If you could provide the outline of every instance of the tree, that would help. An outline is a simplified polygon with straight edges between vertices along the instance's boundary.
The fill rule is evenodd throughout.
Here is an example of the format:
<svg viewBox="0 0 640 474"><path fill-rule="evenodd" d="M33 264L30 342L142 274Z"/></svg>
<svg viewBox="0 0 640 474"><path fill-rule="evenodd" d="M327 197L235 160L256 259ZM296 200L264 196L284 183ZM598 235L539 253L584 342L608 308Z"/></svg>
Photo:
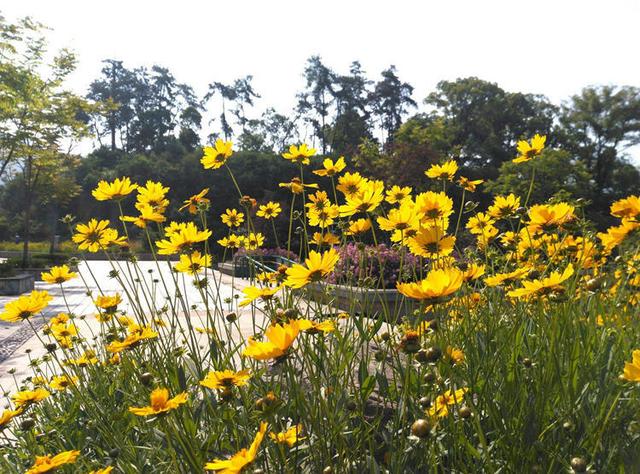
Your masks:
<svg viewBox="0 0 640 474"><path fill-rule="evenodd" d="M236 91L233 85L227 85L220 82L214 82L208 85L208 91L204 98L204 102L208 101L217 94L219 94L221 98L221 110L220 119L221 127L225 140L227 140L233 136L233 130L226 116L226 101L235 101L237 97Z"/></svg>
<svg viewBox="0 0 640 474"><path fill-rule="evenodd" d="M417 103L412 99L413 87L409 84L401 81L397 75L395 66L392 65L387 69L381 72L382 79L375 84L374 89L369 96L369 101L371 105L373 114L378 120L381 128L386 134L386 141L392 140L394 132L400 127L404 114L408 111L409 107L415 107ZM383 143L385 140L383 135Z"/></svg>
<svg viewBox="0 0 640 474"><path fill-rule="evenodd" d="M298 99L298 112L303 116L305 121L311 125L314 131L316 137L320 139L323 154L327 153L327 130L328 118L334 99L334 83L335 73L322 63L320 56L313 56L307 60L304 74L306 81L306 89L297 95Z"/></svg>

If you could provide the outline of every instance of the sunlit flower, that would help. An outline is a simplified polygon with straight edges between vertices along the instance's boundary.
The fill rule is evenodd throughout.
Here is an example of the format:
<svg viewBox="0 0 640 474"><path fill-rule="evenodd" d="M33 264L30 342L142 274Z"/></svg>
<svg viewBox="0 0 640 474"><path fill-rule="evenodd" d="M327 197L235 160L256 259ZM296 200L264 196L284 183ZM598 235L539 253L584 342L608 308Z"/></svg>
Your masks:
<svg viewBox="0 0 640 474"><path fill-rule="evenodd" d="M485 274L485 265L479 265L475 263L470 263L466 268L464 272L464 281L468 281L475 280L479 278Z"/></svg>
<svg viewBox="0 0 640 474"><path fill-rule="evenodd" d="M212 232L209 230L200 231L191 221L178 230L167 235L169 239L164 239L156 242L158 249L158 253L161 255L171 255L189 249L195 244L206 241L211 236Z"/></svg>
<svg viewBox="0 0 640 474"><path fill-rule="evenodd" d="M80 250L87 250L94 253L111 245L126 245L126 240L124 236L119 237L117 230L108 227L110 222L109 220L100 220L92 219L86 224L80 223L76 225L76 233L72 236L72 240L77 243Z"/></svg>
<svg viewBox="0 0 640 474"><path fill-rule="evenodd" d="M450 255L453 251L456 239L454 236L447 236L443 230L437 226L427 226L419 229L415 236L411 237L406 240L410 251L415 255L430 258L435 258Z"/></svg>
<svg viewBox="0 0 640 474"><path fill-rule="evenodd" d="M501 219L515 215L516 210L520 207L520 198L512 194L505 196L495 196L493 203L488 209L488 214L497 219Z"/></svg>
<svg viewBox="0 0 640 474"><path fill-rule="evenodd" d="M283 432L277 432L279 433L271 432L269 433L269 437L275 442L281 444L285 444L289 447L293 447L293 446L306 437L302 436L303 428L301 424L297 425L292 427Z"/></svg>
<svg viewBox="0 0 640 474"><path fill-rule="evenodd" d="M273 288L259 288L252 286L250 286L243 289L242 291L245 297L239 304L240 308L246 306L250 304L254 301L259 298L263 301L267 301L271 299L276 293L282 289L281 286Z"/></svg>
<svg viewBox="0 0 640 474"><path fill-rule="evenodd" d="M337 190L344 194L346 197L351 196L355 194L359 191L361 183L368 181L357 172L353 173L348 172L343 175L339 177L338 182Z"/></svg>
<svg viewBox="0 0 640 474"><path fill-rule="evenodd" d="M449 406L456 404L460 404L463 400L465 394L468 390L468 388L462 388L454 391L448 390L441 395L437 396L433 404L428 410L428 414L433 417L446 417L449 413Z"/></svg>
<svg viewBox="0 0 640 474"><path fill-rule="evenodd" d="M314 148L309 148L308 145L303 143L299 146L291 145L288 152L283 153L282 156L286 159L294 163L301 163L305 165L311 163L309 158L315 155L316 151Z"/></svg>
<svg viewBox="0 0 640 474"><path fill-rule="evenodd" d="M474 192L476 191L476 187L484 182L485 181L481 179L475 180L471 180L468 178L461 176L456 183L466 191L470 192Z"/></svg>
<svg viewBox="0 0 640 474"><path fill-rule="evenodd" d="M55 390L60 391L66 390L70 386L75 385L78 381L78 377L73 376L61 375L53 376L49 384L50 387Z"/></svg>
<svg viewBox="0 0 640 474"><path fill-rule="evenodd" d="M145 229L150 222L157 223L163 223L166 219L164 215L163 216L164 209L159 209L151 206L151 205L143 203L136 203L136 209L141 213L137 216L122 216L121 219L124 222L131 222L136 226Z"/></svg>
<svg viewBox="0 0 640 474"><path fill-rule="evenodd" d="M453 160L451 160L446 162L441 165L435 164L430 167L425 173L426 176L432 179L441 179L449 181L452 181L454 176L458 169L458 164Z"/></svg>
<svg viewBox="0 0 640 474"><path fill-rule="evenodd" d="M606 252L610 252L624 241L629 234L639 228L640 228L640 223L627 219L623 219L621 224L619 226L615 226L608 228L606 233L598 233L597 235L605 249Z"/></svg>
<svg viewBox="0 0 640 474"><path fill-rule="evenodd" d="M264 243L265 239L264 235L260 232L256 233L251 232L244 238L243 243L244 247L249 250L255 250L261 247Z"/></svg>
<svg viewBox="0 0 640 474"><path fill-rule="evenodd" d="M244 222L244 213L239 212L235 209L227 209L221 216L222 223L226 224L229 228L238 227Z"/></svg>
<svg viewBox="0 0 640 474"><path fill-rule="evenodd" d="M640 349L637 349L632 352L632 362L625 362L625 364L622 376L625 380L635 382L640 382Z"/></svg>
<svg viewBox="0 0 640 474"><path fill-rule="evenodd" d="M216 458L212 461L205 464L204 469L216 471L219 474L239 474L248 466L253 463L257 455L257 452L267 430L267 422L261 422L260 427L249 449L244 448L235 454L230 458L225 460Z"/></svg>
<svg viewBox="0 0 640 474"><path fill-rule="evenodd" d="M400 293L410 298L421 300L433 300L447 296L453 293L459 289L463 282L463 273L455 267L447 267L449 268L432 270L428 273L426 278L416 283L397 283L397 288Z"/></svg>
<svg viewBox="0 0 640 474"><path fill-rule="evenodd" d="M270 201L264 205L260 205L256 215L263 218L268 220L270 219L274 219L280 214L282 210L280 204L275 202Z"/></svg>
<svg viewBox="0 0 640 474"><path fill-rule="evenodd" d="M37 388L33 390L27 390L16 392L11 398L15 405L17 409L23 409L33 404L43 400L50 396L50 392L45 389L41 388Z"/></svg>
<svg viewBox="0 0 640 474"><path fill-rule="evenodd" d="M46 282L51 284L56 283L60 284L65 282L73 278L77 277L77 273L70 271L68 265L64 265L60 266L54 266L47 272L41 272L41 279Z"/></svg>
<svg viewBox="0 0 640 474"><path fill-rule="evenodd" d="M320 176L333 176L339 173L345 169L346 165L344 157L339 157L334 164L333 159L327 158L323 161L323 169L315 170L314 169L313 173Z"/></svg>
<svg viewBox="0 0 640 474"><path fill-rule="evenodd" d="M209 188L204 188L201 192L197 194L192 196L183 202L183 206L179 208L179 212L185 209L187 209L190 214L196 214L198 210L198 205L206 204L210 203L210 200L204 196L209 192Z"/></svg>
<svg viewBox="0 0 640 474"><path fill-rule="evenodd" d="M488 227L492 227L495 222L495 220L489 215L481 212L470 218L465 227L473 234L479 235L483 234L484 229Z"/></svg>
<svg viewBox="0 0 640 474"><path fill-rule="evenodd" d="M398 204L411 197L412 189L411 187L402 187L395 185L386 191L385 201L391 204Z"/></svg>
<svg viewBox="0 0 640 474"><path fill-rule="evenodd" d="M503 273L498 273L489 277L485 278L485 284L490 287L499 286L503 284L515 281L521 279L529 273L531 269L527 267L521 267L511 272Z"/></svg>
<svg viewBox="0 0 640 474"><path fill-rule="evenodd" d="M535 295L545 295L550 293L564 291L564 289L561 284L573 275L574 271L573 265L569 264L561 275L558 271L551 272L549 276L541 279L535 279L531 281L522 281L522 287L508 292L508 296L514 298L526 298Z"/></svg>
<svg viewBox="0 0 640 474"><path fill-rule="evenodd" d="M326 320L321 322L313 321L306 319L299 319L299 324L300 330L307 332L305 333L314 334L322 333L324 334L332 332L335 330L335 324L330 320Z"/></svg>
<svg viewBox="0 0 640 474"><path fill-rule="evenodd" d="M546 140L546 136L542 136L537 134L528 142L525 140L518 141L517 145L517 149L519 154L518 157L512 160L515 163L519 163L526 162L539 155L540 155L544 148Z"/></svg>
<svg viewBox="0 0 640 474"><path fill-rule="evenodd" d="M350 216L359 212L369 213L376 209L384 199L384 183L381 181L367 181L363 183L360 183L358 191L354 194L346 195L346 203L340 206L340 216Z"/></svg>
<svg viewBox="0 0 640 474"><path fill-rule="evenodd" d="M230 234L230 235L219 240L218 239L218 243L223 247L228 248L238 248L242 247L244 242L245 238L244 236L234 234Z"/></svg>
<svg viewBox="0 0 640 474"><path fill-rule="evenodd" d="M153 416L163 414L177 408L181 405L187 402L188 395L187 392L183 392L170 399L169 396L169 391L165 388L155 388L150 395L150 405L143 407L130 407L128 411L138 416Z"/></svg>
<svg viewBox="0 0 640 474"><path fill-rule="evenodd" d="M371 228L371 220L367 218L361 218L349 222L349 226L345 232L346 235L357 235L369 231Z"/></svg>
<svg viewBox="0 0 640 474"><path fill-rule="evenodd" d="M205 169L217 169L221 167L225 164L229 157L231 157L233 153L232 148L234 144L230 141L225 141L221 139L217 139L215 142L214 147L206 146L203 149L204 155L200 161Z"/></svg>
<svg viewBox="0 0 640 474"><path fill-rule="evenodd" d="M636 218L640 213L640 197L633 195L614 202L610 207L611 215L615 216L615 217L631 219Z"/></svg>
<svg viewBox="0 0 640 474"><path fill-rule="evenodd" d="M158 337L158 333L153 330L150 326L139 326L135 324L128 326L129 334L121 341L116 340L106 346L107 351L113 354L118 353L131 348L136 347L143 341L156 338Z"/></svg>
<svg viewBox="0 0 640 474"><path fill-rule="evenodd" d="M40 312L47 307L52 298L47 291L40 291L34 290L28 295L24 295L15 300L10 301L5 305L4 310L0 315L0 320L8 322L16 322L27 319L35 314Z"/></svg>
<svg viewBox="0 0 640 474"><path fill-rule="evenodd" d="M163 213L169 204L169 200L165 198L170 188L162 185L162 183L148 180L144 187L140 186L138 187L137 202L136 207L140 210L145 207L149 207L160 214Z"/></svg>
<svg viewBox="0 0 640 474"><path fill-rule="evenodd" d="M14 410L6 409L8 410L3 410L2 414L0 416L0 431L6 428L9 424L14 418L22 413L22 410Z"/></svg>
<svg viewBox="0 0 640 474"><path fill-rule="evenodd" d="M574 212L575 208L567 203L561 202L561 203L549 205L535 205L530 208L529 213L529 221L527 227L529 233L534 234L540 231L544 231L557 228L571 221L575 218Z"/></svg>
<svg viewBox="0 0 640 474"><path fill-rule="evenodd" d="M453 212L453 200L443 192L433 192L430 191L416 195L415 211L426 219L430 221L438 220L449 217Z"/></svg>
<svg viewBox="0 0 640 474"><path fill-rule="evenodd" d="M53 456L48 455L42 456L36 456L34 464L24 474L38 474L52 471L66 464L70 464L75 463L76 459L80 455L80 451L76 450L65 451Z"/></svg>
<svg viewBox="0 0 640 474"><path fill-rule="evenodd" d="M122 179L116 178L112 183L102 180L99 182L97 188L92 191L92 194L95 199L99 201L112 200L118 200L125 197L135 190L138 186L132 183L129 177L123 177Z"/></svg>
<svg viewBox="0 0 640 474"><path fill-rule="evenodd" d="M118 305L122 302L122 298L120 294L116 293L116 294L111 296L105 295L99 295L94 302L97 307L106 311L112 313L116 311Z"/></svg>
<svg viewBox="0 0 640 474"><path fill-rule="evenodd" d="M196 274L200 271L211 266L211 257L207 254L202 255L199 251L195 251L189 254L180 254L180 261L174 265L174 269L178 272L185 273L192 275Z"/></svg>
<svg viewBox="0 0 640 474"><path fill-rule="evenodd" d="M399 208L390 209L386 217L381 216L376 218L381 230L389 231L398 230L405 230L412 227L417 228L419 224L419 220L417 215L415 212L413 203L410 201L403 201Z"/></svg>
<svg viewBox="0 0 640 474"><path fill-rule="evenodd" d="M293 288L301 288L309 283L318 281L333 271L339 259L338 253L333 247L321 254L315 251L310 251L309 256L305 261L305 265L297 264L294 265L286 271L287 276L286 285Z"/></svg>
<svg viewBox="0 0 640 474"><path fill-rule="evenodd" d="M339 237L329 232L325 233L315 232L312 237L309 243L314 244L318 246L326 246L337 245L340 241Z"/></svg>
<svg viewBox="0 0 640 474"><path fill-rule="evenodd" d="M303 184L300 178L295 177L288 183L279 183L279 187L286 188L290 190L294 194L301 194L304 190L304 188L318 189L319 187L317 183Z"/></svg>
<svg viewBox="0 0 640 474"><path fill-rule="evenodd" d="M211 371L206 375L204 379L200 381L200 385L211 389L220 390L225 390L235 386L242 386L246 385L251 376L250 372L247 368L238 372L235 372L231 370L217 371Z"/></svg>
<svg viewBox="0 0 640 474"><path fill-rule="evenodd" d="M86 350L81 356L75 359L69 359L65 361L65 365L71 365L81 367L85 367L89 365L96 365L99 361L96 356L95 351L91 350Z"/></svg>
<svg viewBox="0 0 640 474"><path fill-rule="evenodd" d="M111 474L113 470L113 466L107 466L107 467L95 470L90 471L88 474Z"/></svg>
<svg viewBox="0 0 640 474"><path fill-rule="evenodd" d="M462 364L465 360L465 354L461 349L449 346L446 349L445 353L447 357L451 362L452 364L457 365Z"/></svg>
<svg viewBox="0 0 640 474"><path fill-rule="evenodd" d="M243 350L243 356L250 357L257 360L261 360L276 359L284 356L297 337L300 330L300 324L298 320L293 320L283 325L278 324L269 326L265 331L264 335L267 341L257 341L252 337L249 338L247 347Z"/></svg>

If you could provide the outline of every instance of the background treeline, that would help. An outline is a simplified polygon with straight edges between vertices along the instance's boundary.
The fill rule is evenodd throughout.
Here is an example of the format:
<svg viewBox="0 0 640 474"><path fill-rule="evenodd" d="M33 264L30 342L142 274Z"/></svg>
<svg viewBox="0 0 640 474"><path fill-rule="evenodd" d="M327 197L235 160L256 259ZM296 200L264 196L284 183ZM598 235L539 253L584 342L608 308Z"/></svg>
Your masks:
<svg viewBox="0 0 640 474"><path fill-rule="evenodd" d="M278 155L291 143L307 142L317 147L320 157L345 155L350 168L392 184L413 186L416 191L435 186L422 173L432 164L452 157L458 160L463 176L486 180L473 197L482 205L494 194L513 192L526 195L530 164L512 165L516 142L538 133L548 135L547 150L536 162L537 181L532 198L536 203L560 194L564 199L586 199L588 216L602 227L608 223L608 207L613 200L640 191L640 173L627 159L628 149L640 142L640 89L629 86L597 86L584 89L559 106L541 95L506 91L497 84L474 77L440 82L431 93L415 92L392 65L373 78L355 60L347 71L335 71L318 56L312 56L303 67L305 87L296 94L296 108L286 111L255 106L260 96L249 75L228 83L212 81L205 96L199 97L190 85L178 82L170 70L160 66L134 68L110 58L83 98L65 89L65 78L75 69L76 57L66 49L50 57L39 24L27 19L12 25L0 17L0 211L0 240L46 240L59 233L66 239L69 232L58 223L61 216L72 213L81 222L91 217L116 218L113 207L95 202L89 194L99 180L129 175L134 181L158 180L171 187L170 197L177 203L208 186L212 203L211 224L217 238L227 232L216 222L219 213L238 202L235 190L225 172L205 172L201 167L202 147L218 137L233 140L238 153L229 162L243 190L260 201L271 199L287 204L291 194L277 185L292 178L298 171ZM78 140L93 140L94 150L85 156L72 155L67 149ZM284 227L288 215L284 212L278 224ZM174 207L169 217L179 219Z"/></svg>

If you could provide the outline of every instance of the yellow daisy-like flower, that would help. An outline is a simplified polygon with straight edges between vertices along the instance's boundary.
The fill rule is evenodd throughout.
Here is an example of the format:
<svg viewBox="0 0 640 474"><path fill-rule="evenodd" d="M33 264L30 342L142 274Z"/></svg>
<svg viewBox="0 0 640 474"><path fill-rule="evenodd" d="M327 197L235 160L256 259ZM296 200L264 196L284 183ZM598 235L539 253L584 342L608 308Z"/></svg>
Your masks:
<svg viewBox="0 0 640 474"><path fill-rule="evenodd" d="M384 199L384 183L381 181L368 181L360 183L358 191L354 194L346 195L346 203L340 206L340 216L351 216L359 212L369 213L376 209Z"/></svg>
<svg viewBox="0 0 640 474"><path fill-rule="evenodd" d="M223 223L231 228L235 227L239 227L244 221L244 213L240 212L235 209L226 209L225 213L220 216Z"/></svg>
<svg viewBox="0 0 640 474"><path fill-rule="evenodd" d="M50 392L43 388L37 388L34 390L27 390L16 392L11 398L15 405L17 409L23 409L33 404L43 400L49 396L50 396Z"/></svg>
<svg viewBox="0 0 640 474"><path fill-rule="evenodd" d="M113 470L113 466L109 466L107 467L95 470L90 471L88 474L111 474Z"/></svg>
<svg viewBox="0 0 640 474"><path fill-rule="evenodd" d="M257 341L252 337L249 338L247 347L243 350L243 356L250 357L257 360L261 360L276 359L285 356L300 332L300 324L298 320L293 320L283 325L278 324L269 326L265 331L264 335L267 341Z"/></svg>
<svg viewBox="0 0 640 474"><path fill-rule="evenodd" d="M347 229L345 232L346 235L357 235L366 232L370 230L372 225L371 220L367 218L361 218L354 221L350 221Z"/></svg>
<svg viewBox="0 0 640 474"><path fill-rule="evenodd" d="M613 216L621 218L632 219L636 218L640 213L640 197L633 195L626 198L618 200L612 204L610 208L611 214Z"/></svg>
<svg viewBox="0 0 640 474"><path fill-rule="evenodd" d="M264 205L260 205L258 210L256 213L257 216L268 220L270 219L274 219L280 214L282 210L280 204L270 201Z"/></svg>
<svg viewBox="0 0 640 474"><path fill-rule="evenodd" d="M330 320L326 320L321 322L313 321L306 319L299 319L299 324L300 330L304 331L310 334L326 334L335 331L335 324Z"/></svg>
<svg viewBox="0 0 640 474"><path fill-rule="evenodd" d="M442 394L436 397L436 399L428 411L428 414L433 417L446 417L449 413L449 407L452 405L458 404L462 402L465 394L468 390L468 388L462 388L454 391L448 390Z"/></svg>
<svg viewBox="0 0 640 474"><path fill-rule="evenodd" d="M469 264L464 272L464 282L468 281L475 280L479 278L485 274L485 265L480 265L473 263Z"/></svg>
<svg viewBox="0 0 640 474"><path fill-rule="evenodd" d="M397 283L396 286L399 292L410 298L427 301L445 297L455 292L461 287L464 277L463 273L455 267L448 267L450 268L432 270L428 273L426 278L418 282L412 283Z"/></svg>
<svg viewBox="0 0 640 474"><path fill-rule="evenodd" d="M85 367L89 365L96 365L99 361L96 356L95 351L91 350L86 350L81 356L75 359L69 359L65 361L65 364L75 366L81 367Z"/></svg>
<svg viewBox="0 0 640 474"><path fill-rule="evenodd" d="M240 308L246 306L250 304L254 301L259 298L263 301L267 301L271 299L276 293L282 289L282 285L274 288L259 288L252 286L250 286L243 289L242 291L245 297L239 304Z"/></svg>
<svg viewBox="0 0 640 474"><path fill-rule="evenodd" d="M429 221L438 220L449 217L453 212L453 200L443 192L429 192L422 193L416 196L415 211Z"/></svg>
<svg viewBox="0 0 640 474"><path fill-rule="evenodd" d="M150 326L139 326L134 324L129 326L129 333L123 341L114 341L106 346L107 351L113 354L116 354L123 351L138 346L143 341L156 338L159 335Z"/></svg>
<svg viewBox="0 0 640 474"><path fill-rule="evenodd" d="M461 364L465 361L465 357L464 353L461 349L450 346L449 345L446 349L445 353L447 357L453 365L457 365Z"/></svg>
<svg viewBox="0 0 640 474"><path fill-rule="evenodd" d="M520 207L520 198L511 193L507 196L495 196L493 203L488 209L488 214L496 219L501 219L509 217L515 214L517 209Z"/></svg>
<svg viewBox="0 0 640 474"><path fill-rule="evenodd" d="M66 375L59 375L53 377L49 383L49 386L53 389L58 391L62 391L66 390L69 386L76 385L79 379L74 376L70 377Z"/></svg>
<svg viewBox="0 0 640 474"><path fill-rule="evenodd" d="M632 352L632 362L625 362L625 364L622 376L625 380L633 382L640 382L640 349L637 349Z"/></svg>
<svg viewBox="0 0 640 474"><path fill-rule="evenodd" d="M386 191L385 201L391 204L398 204L411 197L412 189L411 187L402 187L395 185Z"/></svg>
<svg viewBox="0 0 640 474"><path fill-rule="evenodd" d="M196 244L205 241L211 236L212 232L209 230L200 231L194 223L190 222L175 231L167 234L168 239L164 239L156 242L158 249L158 254L163 255L172 255L189 249Z"/></svg>
<svg viewBox="0 0 640 474"><path fill-rule="evenodd" d="M77 450L73 450L62 452L53 456L48 455L42 456L37 456L33 465L24 474L39 474L52 471L66 464L74 464L81 452Z"/></svg>
<svg viewBox="0 0 640 474"><path fill-rule="evenodd" d="M446 162L441 165L435 164L430 167L425 173L426 176L432 179L441 179L449 181L452 181L455 175L458 170L458 166L454 159Z"/></svg>
<svg viewBox="0 0 640 474"><path fill-rule="evenodd" d="M122 299L121 294L117 293L112 296L104 295L100 295L94 300L94 304L99 308L112 313L116 311L118 304L122 303Z"/></svg>
<svg viewBox="0 0 640 474"><path fill-rule="evenodd" d="M148 180L144 187L138 186L137 203L139 205L145 205L151 207L159 212L163 212L169 204L169 200L165 198L170 188L162 185L162 183Z"/></svg>
<svg viewBox="0 0 640 474"><path fill-rule="evenodd" d="M200 385L211 389L220 390L225 390L235 386L244 386L251 377L251 373L247 368L238 372L235 372L231 370L217 371L211 371L206 375L204 379L200 381Z"/></svg>
<svg viewBox="0 0 640 474"><path fill-rule="evenodd" d="M150 395L150 405L143 407L129 407L129 412L130 412L138 416L154 416L166 413L174 409L187 402L188 396L187 392L183 392L170 399L169 396L169 391L165 388L155 388Z"/></svg>
<svg viewBox="0 0 640 474"><path fill-rule="evenodd" d="M138 227L142 228L146 228L149 222L161 223L166 220L165 216L163 215L164 209L153 207L151 205L144 203L136 203L136 209L140 212L139 216L122 216L120 219L124 222L131 222Z"/></svg>
<svg viewBox="0 0 640 474"><path fill-rule="evenodd" d="M301 288L309 283L318 281L333 271L339 259L339 254L333 247L321 254L315 251L310 251L309 256L305 261L305 265L296 264L286 270L287 278L284 285L294 288Z"/></svg>
<svg viewBox="0 0 640 474"><path fill-rule="evenodd" d="M259 248L264 244L265 238L263 234L259 232L255 233L251 232L244 239L243 244L247 250L255 250Z"/></svg>
<svg viewBox="0 0 640 474"><path fill-rule="evenodd" d="M14 418L22 413L22 410L12 410L8 409L10 410L4 410L0 416L0 431L7 427L8 425Z"/></svg>
<svg viewBox="0 0 640 474"><path fill-rule="evenodd" d="M419 229L415 236L406 239L410 251L415 255L427 258L436 258L450 255L453 251L456 239L454 236L447 236L443 229L437 226L427 226Z"/></svg>
<svg viewBox="0 0 640 474"><path fill-rule="evenodd" d="M245 238L244 236L233 234L231 234L227 237L225 237L217 241L222 247L229 248L235 248L237 249L243 246Z"/></svg>
<svg viewBox="0 0 640 474"><path fill-rule="evenodd" d="M463 177L461 176L456 183L466 191L470 192L474 192L476 191L476 187L484 182L485 181L481 179L477 180L470 180L469 178Z"/></svg>
<svg viewBox="0 0 640 474"><path fill-rule="evenodd" d="M537 133L529 142L525 140L518 141L517 145L517 149L519 154L518 157L512 160L515 163L520 163L529 161L533 158L541 154L544 148L546 140L546 136L542 136Z"/></svg>
<svg viewBox="0 0 640 474"><path fill-rule="evenodd" d="M332 159L326 158L323 162L323 169L318 170L314 170L313 173L320 176L333 176L339 173L345 169L346 165L344 157L339 157L335 164Z"/></svg>
<svg viewBox="0 0 640 474"><path fill-rule="evenodd" d="M310 226L318 226L324 229L328 227L333 224L340 213L338 205L330 204L321 210L316 210L310 209L307 214L308 222Z"/></svg>
<svg viewBox="0 0 640 474"><path fill-rule="evenodd" d="M198 206L202 204L206 204L210 203L210 200L204 196L209 192L209 188L204 188L201 192L197 194L192 196L183 202L183 206L179 208L179 211L184 211L182 210L187 209L190 214L197 214Z"/></svg>
<svg viewBox="0 0 640 474"><path fill-rule="evenodd" d="M379 216L377 220L381 230L389 231L398 230L405 230L409 228L417 228L419 225L419 221L418 216L415 212L415 205L410 201L403 201L399 208L392 209L388 212L387 217Z"/></svg>
<svg viewBox="0 0 640 474"><path fill-rule="evenodd" d="M201 159L201 163L205 169L217 169L221 167L225 164L229 157L231 157L233 153L233 143L230 141L225 141L221 139L217 139L213 147L207 146L203 148L204 155Z"/></svg>
<svg viewBox="0 0 640 474"><path fill-rule="evenodd" d="M301 424L292 427L283 432L270 432L269 437L275 442L279 444L285 444L289 447L293 447L293 446L306 437L302 436L303 428Z"/></svg>
<svg viewBox="0 0 640 474"><path fill-rule="evenodd" d="M303 184L300 178L294 178L288 183L279 183L279 187L286 188L290 190L294 194L300 194L304 192L304 188L316 189L320 188L317 183Z"/></svg>
<svg viewBox="0 0 640 474"><path fill-rule="evenodd" d="M211 257L207 254L202 255L199 251L195 251L189 254L180 254L180 261L174 265L174 269L178 272L185 273L192 275L196 274L200 271L211 266Z"/></svg>
<svg viewBox="0 0 640 474"><path fill-rule="evenodd" d="M516 298L527 298L536 295L546 295L550 293L565 291L561 284L568 279L574 274L574 269L572 264L570 263L566 268L562 274L556 271L551 272L549 276L542 279L535 279L531 281L522 281L523 287L510 291L507 293L509 297Z"/></svg>
<svg viewBox="0 0 640 474"><path fill-rule="evenodd" d="M557 228L575 219L574 211L575 207L563 202L550 205L535 205L530 208L529 213L529 220L527 227L530 234L534 234L538 232Z"/></svg>
<svg viewBox="0 0 640 474"><path fill-rule="evenodd" d="M4 310L0 315L0 320L8 322L16 322L27 319L36 313L43 311L48 305L52 298L47 291L40 291L34 290L28 295L24 295L15 300L6 303Z"/></svg>
<svg viewBox="0 0 640 474"><path fill-rule="evenodd" d="M81 223L76 225L76 233L72 236L72 240L77 243L80 250L87 250L94 253L111 245L126 245L126 240L124 236L118 237L118 231L109 227L110 220L100 220L92 219L86 224Z"/></svg>
<svg viewBox="0 0 640 474"><path fill-rule="evenodd" d="M325 233L315 232L312 237L309 243L319 246L326 246L337 245L340 241L339 237L329 232Z"/></svg>
<svg viewBox="0 0 640 474"><path fill-rule="evenodd" d="M76 272L71 272L67 265L60 266L54 266L47 272L41 273L41 279L46 282L51 284L56 283L60 284L70 280L78 276Z"/></svg>
<svg viewBox="0 0 640 474"><path fill-rule="evenodd" d="M360 189L360 185L367 180L358 173L351 173L347 172L338 179L338 183L337 190L344 194L346 196L350 196L356 194Z"/></svg>
<svg viewBox="0 0 640 474"><path fill-rule="evenodd" d="M310 157L315 156L316 150L308 147L308 145L303 143L299 146L292 145L289 147L289 151L282 154L284 158L294 163L301 163L306 165L310 163Z"/></svg>
<svg viewBox="0 0 640 474"><path fill-rule="evenodd" d="M112 183L102 180L99 182L97 188L92 191L92 194L95 199L99 201L112 200L118 200L124 198L132 192L137 189L138 185L132 183L129 177L123 177L122 179L116 178Z"/></svg>
<svg viewBox="0 0 640 474"><path fill-rule="evenodd" d="M235 454L230 458L225 460L217 458L205 464L204 469L207 470L215 471L219 474L239 474L248 466L254 462L260 445L265 435L267 428L267 422L261 422L260 427L249 449L244 448Z"/></svg>
<svg viewBox="0 0 640 474"><path fill-rule="evenodd" d="M466 227L472 234L481 235L483 234L486 228L491 227L495 224L495 220L489 215L481 212L470 218L466 225Z"/></svg>

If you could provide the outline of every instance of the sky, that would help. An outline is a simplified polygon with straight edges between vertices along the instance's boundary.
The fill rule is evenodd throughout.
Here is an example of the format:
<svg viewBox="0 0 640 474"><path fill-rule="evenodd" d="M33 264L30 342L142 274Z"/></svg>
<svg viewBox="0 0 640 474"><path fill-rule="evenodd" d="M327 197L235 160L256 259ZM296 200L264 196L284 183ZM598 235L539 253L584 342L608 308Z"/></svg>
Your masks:
<svg viewBox="0 0 640 474"><path fill-rule="evenodd" d="M640 85L638 21L640 17L640 0L577 1L420 0L324 0L320 1L294 0L173 0L111 0L104 2L72 0L0 0L0 12L10 20L29 15L51 27L50 40L53 47L69 47L79 55L79 66L68 84L77 92L85 93L89 83L99 75L103 58L122 59L127 67L158 64L169 68L178 81L192 85L201 96L212 81L227 82L251 73L254 87L261 96L256 110L270 106L287 113L295 104L295 93L303 88L302 74L307 57L318 54L331 69L346 73L352 60L359 60L370 78L376 79L382 70L394 63L401 78L415 87L414 98L419 104L440 80L472 76L496 82L506 90L544 94L557 104L589 85Z"/></svg>

